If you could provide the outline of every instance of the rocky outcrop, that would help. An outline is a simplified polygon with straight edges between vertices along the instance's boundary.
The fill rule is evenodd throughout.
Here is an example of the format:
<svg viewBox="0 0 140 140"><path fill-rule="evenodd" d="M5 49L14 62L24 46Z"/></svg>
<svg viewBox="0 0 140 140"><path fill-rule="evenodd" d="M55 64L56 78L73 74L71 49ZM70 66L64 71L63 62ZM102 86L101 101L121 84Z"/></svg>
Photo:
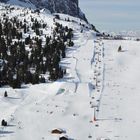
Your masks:
<svg viewBox="0 0 140 140"><path fill-rule="evenodd" d="M31 0L29 1L37 6L35 7L41 8L45 8L49 9L52 13L62 13L67 14L69 15L78 17L82 19L86 20L85 16L81 11L79 7L79 3L78 5L79 1L77 0L39 0L41 1L35 0Z"/></svg>
<svg viewBox="0 0 140 140"><path fill-rule="evenodd" d="M51 13L62 13L70 15L76 17L78 17L85 20L86 21L87 21L84 14L81 11L79 7L79 0L18 0L25 3L32 3L32 4L36 6L34 7L41 8L45 8L49 10L50 10ZM9 0L1 0L0 0L1 2L5 2ZM14 0L10 0L10 1L14 1L12 3L16 2Z"/></svg>

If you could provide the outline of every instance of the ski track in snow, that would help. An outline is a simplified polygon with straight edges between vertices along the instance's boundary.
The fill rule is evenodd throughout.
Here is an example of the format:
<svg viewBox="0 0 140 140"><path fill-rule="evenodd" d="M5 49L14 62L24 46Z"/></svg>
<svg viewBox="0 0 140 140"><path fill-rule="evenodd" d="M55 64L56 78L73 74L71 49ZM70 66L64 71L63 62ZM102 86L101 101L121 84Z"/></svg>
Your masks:
<svg viewBox="0 0 140 140"><path fill-rule="evenodd" d="M25 139L34 140L45 139L54 140L58 140L60 135L52 135L51 130L55 128L61 128L67 131L66 135L67 135L72 139L82 140L80 138L87 139L89 135L93 133L91 120L93 114L93 110L90 106L90 96L93 92L92 85L93 87L92 81L94 76L93 69L91 66L91 60L93 56L94 42L93 38L95 37L94 32L90 31L86 29L81 34L80 31L81 27L74 23L68 23L64 21L58 21L61 23L69 26L75 29L74 37L75 47L68 48L67 53L67 58L63 59L62 63L67 69L67 75L62 79L52 83L41 84L37 85L28 85L21 89L1 88L0 93L1 106L0 107L0 115L1 119L7 120L9 125L8 127L0 127L0 139L3 140L27 140ZM8 92L8 98L3 97L5 90ZM82 129L87 129L87 131L78 131L80 127ZM50 21L50 25L52 25L52 21Z"/></svg>

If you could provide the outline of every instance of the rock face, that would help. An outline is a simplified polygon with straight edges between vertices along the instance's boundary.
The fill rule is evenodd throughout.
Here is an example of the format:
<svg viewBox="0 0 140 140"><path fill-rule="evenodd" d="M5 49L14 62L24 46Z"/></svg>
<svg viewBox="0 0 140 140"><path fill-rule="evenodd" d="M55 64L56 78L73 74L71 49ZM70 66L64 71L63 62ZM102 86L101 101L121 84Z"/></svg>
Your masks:
<svg viewBox="0 0 140 140"><path fill-rule="evenodd" d="M0 0L0 2L7 2L7 0Z"/></svg>
<svg viewBox="0 0 140 140"><path fill-rule="evenodd" d="M78 15L79 14L78 1L79 0L48 0L48 3L51 11L54 12L64 13L69 14L75 16L73 15Z"/></svg>
<svg viewBox="0 0 140 140"><path fill-rule="evenodd" d="M31 0L29 1L37 6L35 7L41 8L39 7L43 8L47 8L48 9L53 13L58 12L56 13L61 13L68 14L72 16L80 17L82 19L86 20L85 16L81 11L79 7L79 3L78 5L79 1L77 0L39 0L41 1L35 0Z"/></svg>
<svg viewBox="0 0 140 140"><path fill-rule="evenodd" d="M61 13L62 13L77 17L78 17L85 20L86 21L87 21L84 14L81 11L79 7L79 0L19 0L19 1L27 3L28 1L28 3L32 3L34 5L38 8L45 8L49 10L51 11L49 12L56 13L54 12ZM4 0L0 0L0 2L5 2L9 0ZM14 1L15 0L10 0L11 1L13 1L12 3L14 2Z"/></svg>

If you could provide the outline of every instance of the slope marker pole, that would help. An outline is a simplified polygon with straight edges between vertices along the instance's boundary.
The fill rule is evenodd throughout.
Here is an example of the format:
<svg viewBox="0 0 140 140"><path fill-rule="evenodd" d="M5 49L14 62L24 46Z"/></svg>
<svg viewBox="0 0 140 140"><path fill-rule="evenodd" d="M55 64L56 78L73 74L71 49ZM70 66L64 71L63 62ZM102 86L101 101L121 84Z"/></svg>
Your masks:
<svg viewBox="0 0 140 140"><path fill-rule="evenodd" d="M94 122L97 121L96 116L96 108L94 106L94 116L93 120Z"/></svg>

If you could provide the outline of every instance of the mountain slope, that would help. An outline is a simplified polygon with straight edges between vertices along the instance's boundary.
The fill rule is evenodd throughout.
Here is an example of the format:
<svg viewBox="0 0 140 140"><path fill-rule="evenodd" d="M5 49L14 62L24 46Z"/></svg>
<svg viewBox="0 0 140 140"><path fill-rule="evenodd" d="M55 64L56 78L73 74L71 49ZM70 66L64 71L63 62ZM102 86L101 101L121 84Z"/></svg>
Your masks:
<svg viewBox="0 0 140 140"><path fill-rule="evenodd" d="M71 28L73 31L73 36L71 39L74 43L73 47L66 47L66 54L64 58L62 58L59 64L62 69L67 69L64 77L54 82L50 81L40 84L33 85L29 84L23 84L21 89L14 89L8 86L0 87L0 121L4 120L7 121L8 126L0 126L0 139L5 140L63 140L62 136L69 137L65 140L133 140L139 140L140 136L139 129L140 131L140 109L139 111L140 101L139 87L140 79L139 73L140 63L140 42L129 40L103 40L100 38L96 38L95 33L87 23L77 18L62 14L53 15L44 13L44 11L36 12L32 10L15 6L0 4L1 23L6 23L0 26L1 39L6 39L5 35L8 33L7 39L11 38L9 30L11 24L9 24L8 28L3 28L7 23L7 18L10 19L10 23L14 23L11 21L21 21L26 23L29 28L25 28L25 34L23 31L23 41L29 34L35 44L35 37L44 38L48 36L59 38L59 36L55 36L56 31L62 31L57 33L57 35L63 35L68 32L62 32L66 29ZM41 28L39 31L43 31L39 37L31 26L34 25L32 21L47 24L44 29ZM33 48L38 50L39 47L35 46L27 46L26 47L29 51ZM17 24L20 22L11 25L18 26L19 31L23 30L21 25ZM15 50L11 43L8 47L9 50ZM121 53L117 51L121 43L122 49ZM7 91L8 97L4 97L5 90ZM62 28L56 28L56 23ZM52 133L52 130L57 131L57 134ZM12 37L12 41L16 41L18 40ZM56 48L56 44L51 47ZM54 58L54 54L49 58ZM1 49L4 45L0 45ZM0 67L2 63L0 59ZM19 45L17 50L20 50ZM64 43L68 46L67 42ZM2 57L0 51L0 57ZM37 58L41 56L40 54Z"/></svg>
<svg viewBox="0 0 140 140"><path fill-rule="evenodd" d="M79 3L78 0L39 0L41 1L35 0L0 0L2 2L4 2L16 5L24 6L34 8L44 8L50 10L51 13L62 13L77 17L78 17L85 20L86 21L88 20L86 19L84 14L81 11L78 4Z"/></svg>
<svg viewBox="0 0 140 140"><path fill-rule="evenodd" d="M32 25L30 19L33 18L37 18L37 20L41 22L43 21L47 26L44 34L47 36L53 36L53 30L56 26L55 25L56 22L63 25L73 29L74 37L73 35L74 47L68 47L66 51L66 57L62 59L60 65L68 70L63 79L59 80L56 82L51 82L43 84L35 85L23 85L21 89L13 89L9 87L5 87L1 88L0 93L0 102L1 100L0 112L1 120L4 119L9 123L7 127L0 126L0 136L1 140L20 140L18 139L25 140L25 139L36 140L42 139L58 140L61 135L54 135L51 133L52 129L57 128L64 129L65 133L69 138L76 139L86 139L92 132L90 120L91 120L93 111L89 103L91 99L90 97L93 91L92 86L92 79L94 75L92 66L91 62L93 57L94 48L93 47L94 42L93 39L95 35L93 31L91 30L89 25L77 18L62 14L59 15L61 20L55 19L53 15L44 13L37 14L31 10L19 7L12 6L7 8L2 5L0 7L0 14L5 16L1 20L7 17L12 20L15 18L21 21L25 21L26 24L30 26ZM26 37L30 33L31 37L35 35L33 31L29 27L29 31L22 36ZM84 65L88 68L88 72L86 76L84 75L85 73L82 68L82 65ZM3 97L4 91L7 91L9 97ZM78 132L79 126L83 131ZM7 12L10 8L12 12ZM87 111L83 113L83 109ZM44 35L40 37L44 38Z"/></svg>

